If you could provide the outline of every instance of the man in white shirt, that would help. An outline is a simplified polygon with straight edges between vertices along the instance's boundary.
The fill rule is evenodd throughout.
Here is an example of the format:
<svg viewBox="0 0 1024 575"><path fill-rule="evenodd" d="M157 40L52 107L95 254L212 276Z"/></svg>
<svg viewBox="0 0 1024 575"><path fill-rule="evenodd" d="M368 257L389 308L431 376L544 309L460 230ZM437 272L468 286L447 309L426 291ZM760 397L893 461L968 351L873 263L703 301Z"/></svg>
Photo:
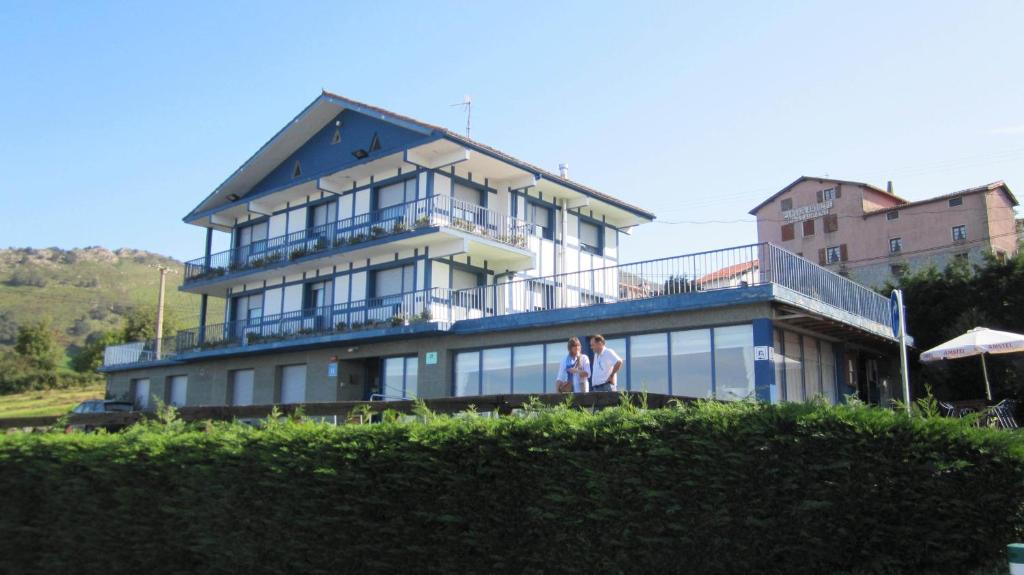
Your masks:
<svg viewBox="0 0 1024 575"><path fill-rule="evenodd" d="M613 349L606 347L605 337L598 334L590 337L590 343L594 353L594 358L592 366L592 391L617 391L617 374L623 366L623 360Z"/></svg>

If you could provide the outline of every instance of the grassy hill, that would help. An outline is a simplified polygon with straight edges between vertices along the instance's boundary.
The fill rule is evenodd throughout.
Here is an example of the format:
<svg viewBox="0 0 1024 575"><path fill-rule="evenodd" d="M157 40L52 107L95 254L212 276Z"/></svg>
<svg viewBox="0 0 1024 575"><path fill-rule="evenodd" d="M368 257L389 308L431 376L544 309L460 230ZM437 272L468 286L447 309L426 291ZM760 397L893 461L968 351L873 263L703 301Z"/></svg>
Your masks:
<svg viewBox="0 0 1024 575"><path fill-rule="evenodd" d="M0 346L12 345L19 324L48 317L58 333L58 340L70 357L91 333L120 328L124 314L134 306L155 310L160 275L154 266L165 265L178 272L168 274L165 308L173 323L181 327L190 327L198 323L199 296L177 291L182 279L182 264L174 259L144 251L129 249L109 250L98 246L71 250L23 248L0 249ZM222 315L222 300L211 299L210 317L214 321Z"/></svg>

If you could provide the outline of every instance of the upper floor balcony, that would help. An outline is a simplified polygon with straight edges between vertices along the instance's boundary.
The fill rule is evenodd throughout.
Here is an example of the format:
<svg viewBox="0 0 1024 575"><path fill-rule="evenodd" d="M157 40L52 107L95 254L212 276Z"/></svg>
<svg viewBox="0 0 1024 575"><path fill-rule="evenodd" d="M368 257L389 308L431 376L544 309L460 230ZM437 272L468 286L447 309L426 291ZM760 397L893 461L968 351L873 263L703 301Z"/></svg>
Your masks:
<svg viewBox="0 0 1024 575"><path fill-rule="evenodd" d="M518 271L533 268L535 258L528 248L528 238L536 233L535 225L444 194L387 207L349 218L311 227L289 234L255 241L185 263L183 291L215 293L241 281L253 281L313 269L327 264L361 260L397 249L409 248L432 249L437 256L467 253L488 260L496 268Z"/></svg>
<svg viewBox="0 0 1024 575"><path fill-rule="evenodd" d="M808 327L834 329L855 329L876 338L892 341L888 298L770 243L743 246L543 277L517 279L468 289L435 288L211 325L184 330L160 341L139 342L107 347L104 368L125 368L160 360L184 360L213 353L232 353L369 338L401 336L451 330L500 329L504 317L519 316L512 323L525 324L523 313L544 312L534 316L541 325L592 318L607 304L623 304L602 309L609 315L662 313L722 305L719 300L740 304L771 300L787 306L786 321L816 322ZM626 310L630 302L641 302Z"/></svg>

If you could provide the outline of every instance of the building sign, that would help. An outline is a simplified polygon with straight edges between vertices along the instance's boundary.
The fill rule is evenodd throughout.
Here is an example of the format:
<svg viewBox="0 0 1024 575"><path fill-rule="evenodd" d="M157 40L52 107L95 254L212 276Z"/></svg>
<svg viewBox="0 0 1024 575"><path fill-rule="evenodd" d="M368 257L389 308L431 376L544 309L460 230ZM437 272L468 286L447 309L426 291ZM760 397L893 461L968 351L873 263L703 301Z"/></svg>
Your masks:
<svg viewBox="0 0 1024 575"><path fill-rule="evenodd" d="M754 346L754 357L755 361L771 361L772 357L772 351L773 351L771 346Z"/></svg>
<svg viewBox="0 0 1024 575"><path fill-rule="evenodd" d="M327 364L327 373L328 377L337 377L338 373L338 364L335 360Z"/></svg>
<svg viewBox="0 0 1024 575"><path fill-rule="evenodd" d="M827 201L784 211L781 213L785 222L796 222L823 216L829 213L833 206L833 200L827 200Z"/></svg>
<svg viewBox="0 0 1024 575"><path fill-rule="evenodd" d="M433 365L437 364L438 358L438 352L427 352L425 355L425 365Z"/></svg>

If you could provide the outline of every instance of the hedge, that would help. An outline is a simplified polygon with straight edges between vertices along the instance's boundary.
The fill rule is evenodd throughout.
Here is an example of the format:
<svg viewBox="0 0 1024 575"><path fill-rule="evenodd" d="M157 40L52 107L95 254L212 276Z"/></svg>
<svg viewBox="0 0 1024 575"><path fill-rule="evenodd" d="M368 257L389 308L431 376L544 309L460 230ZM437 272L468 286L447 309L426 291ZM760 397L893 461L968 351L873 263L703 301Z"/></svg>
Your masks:
<svg viewBox="0 0 1024 575"><path fill-rule="evenodd" d="M565 407L532 409L509 417L423 415L423 421L337 426L307 422L274 423L258 430L238 423L144 423L117 434L14 434L0 437L0 573L335 573L356 572L551 573L960 573L1005 562L1003 546L1019 538L1024 498L1024 445L1018 433L970 427L957 420L915 417L864 406L727 404L703 403L652 410L623 406L593 414Z"/></svg>

